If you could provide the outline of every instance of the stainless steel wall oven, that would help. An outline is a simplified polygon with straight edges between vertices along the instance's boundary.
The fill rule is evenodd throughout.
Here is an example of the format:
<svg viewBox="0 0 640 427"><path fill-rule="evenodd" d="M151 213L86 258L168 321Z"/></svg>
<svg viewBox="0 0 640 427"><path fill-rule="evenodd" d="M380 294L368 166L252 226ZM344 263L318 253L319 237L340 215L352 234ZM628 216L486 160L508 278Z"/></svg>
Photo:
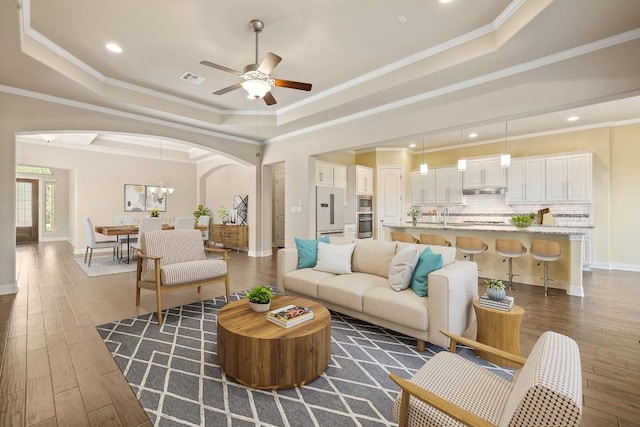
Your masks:
<svg viewBox="0 0 640 427"><path fill-rule="evenodd" d="M364 238L372 238L373 214L371 213L358 213L358 226L357 237L361 239Z"/></svg>

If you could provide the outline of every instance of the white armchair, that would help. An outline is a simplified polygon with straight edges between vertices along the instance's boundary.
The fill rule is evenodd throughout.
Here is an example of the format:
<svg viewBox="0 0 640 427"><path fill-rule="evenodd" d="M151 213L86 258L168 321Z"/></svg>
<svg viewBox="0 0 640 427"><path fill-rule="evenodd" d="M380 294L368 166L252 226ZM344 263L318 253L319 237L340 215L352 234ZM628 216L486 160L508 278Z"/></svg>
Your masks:
<svg viewBox="0 0 640 427"><path fill-rule="evenodd" d="M582 410L582 384L580 354L576 342L567 336L548 331L539 338L527 359L451 334L442 332L451 339L450 352L441 352L432 357L409 381L391 373L391 378L403 389L394 405L393 414L400 426L432 426L455 425L482 426L579 426ZM454 353L456 342L492 353L523 366L517 378L511 383L483 367Z"/></svg>

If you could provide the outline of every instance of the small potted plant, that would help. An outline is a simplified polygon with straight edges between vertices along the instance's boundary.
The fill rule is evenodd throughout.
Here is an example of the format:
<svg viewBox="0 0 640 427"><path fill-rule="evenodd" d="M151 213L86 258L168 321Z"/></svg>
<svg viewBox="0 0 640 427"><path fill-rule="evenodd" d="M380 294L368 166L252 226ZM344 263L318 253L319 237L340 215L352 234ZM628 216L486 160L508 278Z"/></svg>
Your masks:
<svg viewBox="0 0 640 427"><path fill-rule="evenodd" d="M195 224L197 224L200 217L203 216L210 216L211 212L209 208L201 204L197 205L197 209L193 211L193 215L195 219Z"/></svg>
<svg viewBox="0 0 640 427"><path fill-rule="evenodd" d="M151 209L150 213L150 217L154 217L155 218L159 217L159 210L155 207Z"/></svg>
<svg viewBox="0 0 640 427"><path fill-rule="evenodd" d="M250 307L257 312L264 312L269 310L271 301L273 296L272 291L270 286L266 285L258 285L253 288L246 293L246 297L248 298Z"/></svg>
<svg viewBox="0 0 640 427"><path fill-rule="evenodd" d="M217 210L216 212L218 217L219 217L223 224L226 224L229 216L229 212L227 208L223 206L220 206Z"/></svg>
<svg viewBox="0 0 640 427"><path fill-rule="evenodd" d="M418 219L422 217L423 213L421 209L418 207L412 207L408 210L407 215L412 218L412 225L414 228L417 224Z"/></svg>
<svg viewBox="0 0 640 427"><path fill-rule="evenodd" d="M494 278L484 281L487 288L487 295L490 299L498 301L502 301L506 296L505 286L502 281Z"/></svg>

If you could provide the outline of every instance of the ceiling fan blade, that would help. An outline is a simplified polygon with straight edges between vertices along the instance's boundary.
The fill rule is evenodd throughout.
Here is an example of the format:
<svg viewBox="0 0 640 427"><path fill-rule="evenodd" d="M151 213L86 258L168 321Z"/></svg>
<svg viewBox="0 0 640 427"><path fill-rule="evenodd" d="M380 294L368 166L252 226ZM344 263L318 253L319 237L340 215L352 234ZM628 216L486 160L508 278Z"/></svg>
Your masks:
<svg viewBox="0 0 640 427"><path fill-rule="evenodd" d="M214 92L213 93L213 94L218 95L222 95L229 92L242 87L240 82L236 84L232 85Z"/></svg>
<svg viewBox="0 0 640 427"><path fill-rule="evenodd" d="M263 99L267 105L273 105L277 103L274 97L271 92L268 92L264 95Z"/></svg>
<svg viewBox="0 0 640 427"><path fill-rule="evenodd" d="M275 79L275 86L279 87L283 87L301 90L310 91L312 87L313 86L309 83L298 82L292 81L287 80Z"/></svg>
<svg viewBox="0 0 640 427"><path fill-rule="evenodd" d="M199 63L202 65L208 66L214 68L227 72L237 75L242 75L242 73L236 70L217 64L204 60Z"/></svg>
<svg viewBox="0 0 640 427"><path fill-rule="evenodd" d="M262 61L257 70L265 74L269 74L282 60L282 58L272 52L268 52Z"/></svg>

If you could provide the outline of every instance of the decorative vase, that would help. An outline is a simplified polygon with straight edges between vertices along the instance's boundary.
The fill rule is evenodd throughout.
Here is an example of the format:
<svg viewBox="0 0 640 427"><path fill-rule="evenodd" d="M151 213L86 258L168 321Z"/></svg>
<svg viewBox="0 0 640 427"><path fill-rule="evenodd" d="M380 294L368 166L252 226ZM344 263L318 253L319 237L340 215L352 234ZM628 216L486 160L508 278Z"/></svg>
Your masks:
<svg viewBox="0 0 640 427"><path fill-rule="evenodd" d="M258 312L265 312L269 310L270 308L270 304L271 302L265 304L249 302L249 304L253 311Z"/></svg>
<svg viewBox="0 0 640 427"><path fill-rule="evenodd" d="M417 226L417 218L413 217L412 218L412 226L415 227Z"/></svg>
<svg viewBox="0 0 640 427"><path fill-rule="evenodd" d="M506 297L506 293L505 289L500 289L488 288L487 291L487 296L491 299L497 301L501 301Z"/></svg>

